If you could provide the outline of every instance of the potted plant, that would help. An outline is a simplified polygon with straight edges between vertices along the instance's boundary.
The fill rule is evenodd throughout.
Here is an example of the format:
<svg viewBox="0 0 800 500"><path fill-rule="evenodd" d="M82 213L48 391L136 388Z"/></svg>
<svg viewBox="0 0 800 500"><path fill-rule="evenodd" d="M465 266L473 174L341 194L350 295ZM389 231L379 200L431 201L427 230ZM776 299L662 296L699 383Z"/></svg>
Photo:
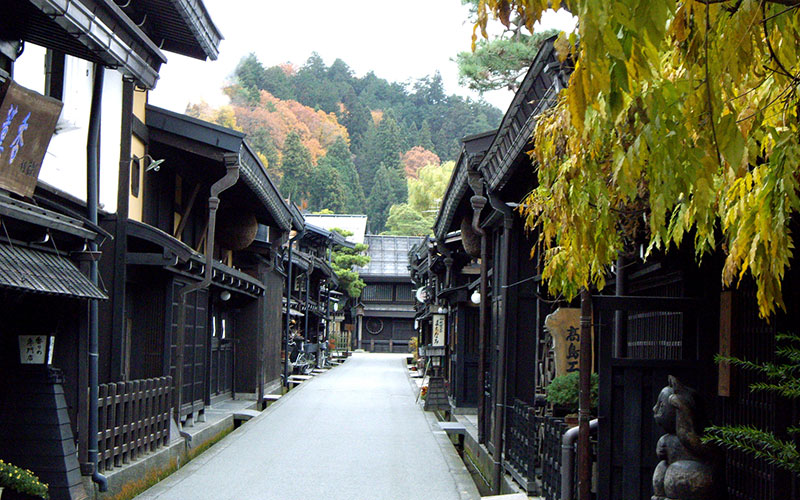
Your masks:
<svg viewBox="0 0 800 500"><path fill-rule="evenodd" d="M554 413L559 413L566 414L565 419L568 424L572 422L577 423L577 412L579 408L579 396L580 392L579 387L580 378L578 372L573 372L555 377L547 387L546 392L546 399L554 408ZM594 372L591 376L591 406L593 410L597 407L598 393L598 375Z"/></svg>
<svg viewBox="0 0 800 500"><path fill-rule="evenodd" d="M28 470L0 460L0 495L5 491L4 499L25 498L36 498L49 499L48 485L40 481L38 477Z"/></svg>

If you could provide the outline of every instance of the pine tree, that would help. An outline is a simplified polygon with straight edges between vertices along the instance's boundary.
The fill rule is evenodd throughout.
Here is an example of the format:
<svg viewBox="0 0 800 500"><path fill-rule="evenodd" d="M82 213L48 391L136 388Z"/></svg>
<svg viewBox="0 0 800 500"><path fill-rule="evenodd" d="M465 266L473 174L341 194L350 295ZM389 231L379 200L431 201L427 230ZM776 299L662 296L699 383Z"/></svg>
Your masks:
<svg viewBox="0 0 800 500"><path fill-rule="evenodd" d="M732 450L737 450L755 457L788 471L800 478L800 452L797 447L796 439L800 434L800 424L787 427L785 437L766 430L747 425L712 426L706 429L704 440ZM761 374L765 380L750 385L750 391L772 393L787 399L800 399L800 335L792 333L777 335L776 362L754 362L735 357L716 356L717 363L727 363L735 367Z"/></svg>
<svg viewBox="0 0 800 500"><path fill-rule="evenodd" d="M328 150L326 154L319 162L319 167L329 166L336 170L343 185L345 192L344 212L353 214L364 213L366 202L362 187L359 181L359 177L352 159L352 155L344 139L338 138Z"/></svg>
<svg viewBox="0 0 800 500"><path fill-rule="evenodd" d="M390 109L384 115L381 121L374 131L370 131L367 135L364 148L359 159L359 175L365 192L371 193L378 166L382 164L391 172L395 170L399 171L403 169L401 160L403 139L401 131ZM396 180L392 184L395 188L390 192L395 193L401 190Z"/></svg>
<svg viewBox="0 0 800 500"><path fill-rule="evenodd" d="M313 167L310 153L302 143L299 134L293 130L287 136L284 147L281 168L283 172L283 180L281 186L281 190L283 195L295 200L299 201L308 197L309 182Z"/></svg>
<svg viewBox="0 0 800 500"><path fill-rule="evenodd" d="M432 139L431 131L430 126L427 120L423 120L423 121L418 134L417 144L416 145L433 152L434 147Z"/></svg>
<svg viewBox="0 0 800 500"><path fill-rule="evenodd" d="M367 207L368 223L370 231L374 234L379 233L384 230L389 210L393 203L393 196L387 196L387 193L392 193L392 183L390 171L384 165L380 165L375 176L375 180L370 195L367 200Z"/></svg>
<svg viewBox="0 0 800 500"><path fill-rule="evenodd" d="M332 166L322 163L313 169L309 178L308 189L308 209L315 211L326 209L333 211L335 213L340 213L344 211L347 198L347 191L342 181L338 172Z"/></svg>

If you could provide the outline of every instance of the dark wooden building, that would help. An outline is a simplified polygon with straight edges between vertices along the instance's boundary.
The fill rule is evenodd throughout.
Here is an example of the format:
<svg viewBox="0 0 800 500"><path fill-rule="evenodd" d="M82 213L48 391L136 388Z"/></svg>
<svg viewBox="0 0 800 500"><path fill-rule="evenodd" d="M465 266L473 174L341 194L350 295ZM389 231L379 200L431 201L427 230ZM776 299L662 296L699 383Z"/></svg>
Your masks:
<svg viewBox="0 0 800 500"><path fill-rule="evenodd" d="M112 306L104 310L109 328L103 332L103 382L155 379L169 375L178 380L177 370L182 369L179 416L185 425L202 416L206 406L229 397L260 399L260 395L279 385L280 368L282 276L277 252L292 226L290 211L242 133L148 105L145 123L134 122L150 157L141 162L142 180L135 174L129 188L141 204L141 218L107 217L103 225L119 236L110 246L117 259L104 261L104 281L115 290ZM209 230L209 199L211 186L231 171L237 172L228 189L220 194L212 253L213 269L207 269L206 240ZM184 331L180 333L181 289L200 283L209 272L211 282L186 294Z"/></svg>
<svg viewBox="0 0 800 500"><path fill-rule="evenodd" d="M360 298L364 312L361 322L361 330L357 332L357 347L372 352L408 352L409 339L414 335L414 299L411 280L409 276L409 251L422 238L403 236L366 235L364 243L368 246L367 254L371 260L367 266L358 269L359 275L367 283Z"/></svg>
<svg viewBox="0 0 800 500"><path fill-rule="evenodd" d="M529 154L531 133L541 112L553 104L559 90L568 83L571 63L557 61L551 40L545 41L496 133L477 148L479 156L469 162L467 142L447 190L437 222L435 240L412 251L412 273L424 292L417 317L447 304L451 397L458 402L464 359L459 360L462 315L478 334L477 402L479 439L497 463L491 482L497 485L500 472L508 472L525 488L551 499L561 497L561 436L568 426L541 400L553 375L554 339L544 324L550 312L580 306L550 295L540 275L541 253L529 254L537 235L526 233L522 219L512 210L537 184ZM746 279L736 290L724 290L719 286L723 255L708 256L698 265L691 245L643 258L644 252L633 244L609 271L606 289L594 291L592 299L594 330L592 360L599 377L599 406L597 412L595 497L601 499L649 499L652 495L652 475L657 462L655 444L664 431L653 422L652 406L670 374L697 390L714 424L754 425L787 436L787 426L797 421L797 407L774 396L751 393L746 387L758 377L732 369L721 370L713 361L714 354L724 350L738 356L763 360L774 359L775 333L794 329L798 307L796 290L797 271L788 272L784 282L787 311L769 321L759 320L753 282ZM722 479L729 498L763 500L797 496L797 481L769 464L736 452L725 451L722 457L725 473ZM469 316L466 298L478 290L478 314Z"/></svg>
<svg viewBox="0 0 800 500"><path fill-rule="evenodd" d="M108 349L98 357L98 309L107 309L120 299L112 283L97 279L97 262L107 265L116 259L112 243L119 235L98 223L98 212L108 220L128 200L130 171L142 155L140 138L132 133L135 112L143 116L146 91L154 86L166 58L161 49L200 59L216 58L220 36L201 1L141 2L119 6L111 2L76 0L68 3L0 0L0 106L11 133L3 132L0 141L0 234L0 308L3 314L1 363L8 382L0 391L0 459L30 469L50 486L50 499L85 498L87 494L80 474L90 476L103 488L106 479L95 470L105 460L94 445L106 429L97 427L98 380L97 359L105 361L112 357ZM41 114L57 107L52 120ZM27 97L22 101L14 101L21 91ZM110 325L110 316L102 316L105 325Z"/></svg>

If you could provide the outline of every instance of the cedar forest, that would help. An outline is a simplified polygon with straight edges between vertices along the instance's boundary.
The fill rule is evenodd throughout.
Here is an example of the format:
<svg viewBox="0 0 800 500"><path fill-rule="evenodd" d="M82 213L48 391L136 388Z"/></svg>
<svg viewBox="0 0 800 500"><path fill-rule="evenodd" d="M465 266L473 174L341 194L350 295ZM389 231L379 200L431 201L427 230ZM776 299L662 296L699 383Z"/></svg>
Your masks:
<svg viewBox="0 0 800 500"><path fill-rule="evenodd" d="M439 73L408 84L390 83L371 72L357 78L344 61L337 59L328 67L318 54L312 54L302 67L287 64L265 68L253 53L240 60L230 85L223 89L230 99L230 105L214 109L203 103L189 105L187 114L246 132L248 139L284 195L309 212L327 210L337 213L367 213L370 232L421 236L430 233L439 202L460 149L460 138L495 128L502 117L501 111L489 104L445 93Z"/></svg>

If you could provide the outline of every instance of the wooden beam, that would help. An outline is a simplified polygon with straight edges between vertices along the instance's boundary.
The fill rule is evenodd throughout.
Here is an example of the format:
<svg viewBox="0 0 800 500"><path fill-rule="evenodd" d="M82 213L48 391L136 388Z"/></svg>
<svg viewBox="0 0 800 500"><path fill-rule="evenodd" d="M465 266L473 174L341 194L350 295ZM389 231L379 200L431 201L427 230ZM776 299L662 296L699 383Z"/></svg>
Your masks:
<svg viewBox="0 0 800 500"><path fill-rule="evenodd" d="M196 183L190 196L189 200L188 205L181 216L179 224L173 236L180 241L180 236L185 228L185 227L190 216L198 194L200 189L200 183Z"/></svg>

